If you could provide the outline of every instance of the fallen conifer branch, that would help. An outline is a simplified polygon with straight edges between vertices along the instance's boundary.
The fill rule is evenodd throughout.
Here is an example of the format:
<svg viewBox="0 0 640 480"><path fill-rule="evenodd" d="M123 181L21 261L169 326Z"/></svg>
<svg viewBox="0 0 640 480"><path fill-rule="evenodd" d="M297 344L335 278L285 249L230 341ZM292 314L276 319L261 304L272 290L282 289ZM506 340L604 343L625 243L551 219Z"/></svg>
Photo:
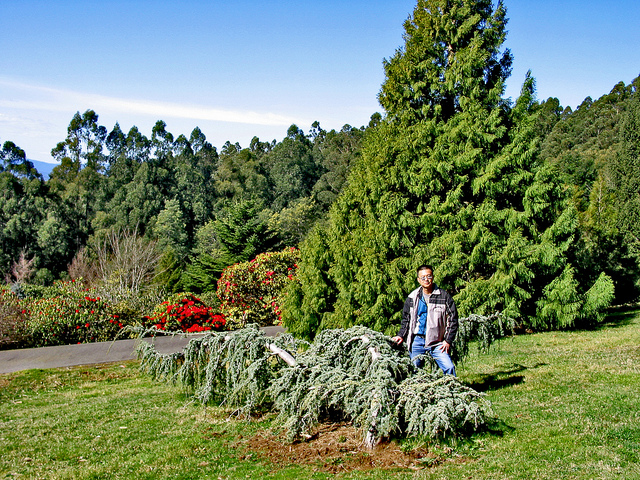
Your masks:
<svg viewBox="0 0 640 480"><path fill-rule="evenodd" d="M181 385L203 403L218 402L237 408L238 413L247 415L258 409L268 408L278 413L276 424L285 429L290 441L308 436L322 420L350 421L363 432L363 444L370 448L391 435L439 437L464 434L482 427L493 415L490 404L484 395L462 384L457 378L415 369L405 348L397 345L381 333L359 326L320 332L313 343L298 341L288 334L269 339L255 324L237 331L221 333L214 332L191 340L182 352L166 355L159 354L152 345L142 342L137 346L142 368L157 379ZM489 332L492 337L484 344L489 345L503 329L502 323L493 327L491 317L475 316L468 325L462 326L464 345L454 344L454 348L466 353L473 330Z"/></svg>

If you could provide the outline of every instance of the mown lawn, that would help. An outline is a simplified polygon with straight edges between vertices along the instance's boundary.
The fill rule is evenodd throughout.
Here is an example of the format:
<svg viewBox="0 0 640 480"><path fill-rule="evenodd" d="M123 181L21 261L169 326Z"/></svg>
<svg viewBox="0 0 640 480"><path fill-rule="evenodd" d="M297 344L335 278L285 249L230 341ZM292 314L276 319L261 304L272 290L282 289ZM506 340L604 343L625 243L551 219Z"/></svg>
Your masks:
<svg viewBox="0 0 640 480"><path fill-rule="evenodd" d="M453 449L427 445L438 454L437 461L424 462L424 468L362 471L354 470L338 474L344 478L503 479L640 479L640 312L613 314L602 328L590 331L541 333L504 340L487 355L474 354L458 371L461 380L487 393L499 420L491 431L453 445ZM269 426L269 418L248 422L231 419L227 410L193 404L178 388L153 382L138 372L136 361L120 364L65 369L35 370L0 376L0 478L51 479L123 479L326 478L334 476L320 471L316 465L271 464L264 455L247 451L242 441ZM404 447L425 446L413 441Z"/></svg>
<svg viewBox="0 0 640 480"><path fill-rule="evenodd" d="M471 464L447 466L424 477L437 478L607 479L611 478L640 479L640 314L635 312L610 316L604 327L592 331L554 332L517 337L502 342L490 355L475 355L461 371L461 379L488 393L498 417L503 423L499 435L486 435L475 437L463 451L475 459Z"/></svg>

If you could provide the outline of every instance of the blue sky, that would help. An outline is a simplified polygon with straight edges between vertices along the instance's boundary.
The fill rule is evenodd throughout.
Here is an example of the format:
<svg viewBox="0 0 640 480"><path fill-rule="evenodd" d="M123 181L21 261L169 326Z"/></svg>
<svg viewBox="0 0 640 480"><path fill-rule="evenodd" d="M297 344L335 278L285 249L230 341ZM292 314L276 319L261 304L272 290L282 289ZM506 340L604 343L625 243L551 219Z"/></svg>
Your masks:
<svg viewBox="0 0 640 480"><path fill-rule="evenodd" d="M206 1L128 0L79 1L22 0L1 2L0 65L0 142L11 140L26 151L28 158L51 162L50 150L66 137L66 129L75 111L96 110L100 123L110 131L117 121L125 132L135 125L148 137L156 120L163 119L174 136L187 135L198 125L212 144L219 148L228 140L246 147L254 135L263 141L282 140L292 122L307 132L315 119L326 129L366 125L372 113L382 110L375 99L384 77L382 62L402 46L403 23L415 7L415 0L353 0L301 2L268 0ZM505 96L516 98L528 68L536 78L539 98L558 97L563 106L577 107L587 96L599 98L621 80L627 84L640 74L640 3L635 0L599 1L505 0L509 19L508 36L504 46L511 49L515 60Z"/></svg>

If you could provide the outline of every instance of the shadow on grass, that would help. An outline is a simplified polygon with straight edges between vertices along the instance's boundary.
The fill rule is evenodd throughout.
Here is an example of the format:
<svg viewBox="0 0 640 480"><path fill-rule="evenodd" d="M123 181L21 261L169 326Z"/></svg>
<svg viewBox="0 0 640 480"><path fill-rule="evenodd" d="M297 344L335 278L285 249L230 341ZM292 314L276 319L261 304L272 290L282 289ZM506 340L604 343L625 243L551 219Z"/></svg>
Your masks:
<svg viewBox="0 0 640 480"><path fill-rule="evenodd" d="M517 375L517 374L533 368L536 368L547 364L539 363L529 367L518 364L513 364L512 367L507 369L488 374L477 375L473 377L473 381L467 385L477 391L483 392L500 389L506 387L519 384L523 382L525 378L524 375Z"/></svg>
<svg viewBox="0 0 640 480"><path fill-rule="evenodd" d="M484 430L486 434L498 437L503 437L506 433L510 433L515 432L516 428L508 424L504 421L496 418L487 425Z"/></svg>
<svg viewBox="0 0 640 480"><path fill-rule="evenodd" d="M590 325L581 325L572 329L568 329L569 331L578 332L596 332L604 329L608 329L624 327L638 321L640 315L640 311L636 305L632 307L623 306L621 307L612 308L601 323L597 323Z"/></svg>
<svg viewBox="0 0 640 480"><path fill-rule="evenodd" d="M605 328L615 328L629 325L640 316L640 310L636 307L630 310L620 308L620 309L613 310L608 314L603 322L595 327L594 330L599 330Z"/></svg>
<svg viewBox="0 0 640 480"><path fill-rule="evenodd" d="M488 436L493 437L503 437L516 431L516 428L510 425L504 421L498 418L488 419L486 424L474 431L469 430L458 436L449 437L439 440L440 444L453 448L457 450L461 449L464 451L466 448L470 454L477 449L478 445L482 445L483 441L482 439Z"/></svg>

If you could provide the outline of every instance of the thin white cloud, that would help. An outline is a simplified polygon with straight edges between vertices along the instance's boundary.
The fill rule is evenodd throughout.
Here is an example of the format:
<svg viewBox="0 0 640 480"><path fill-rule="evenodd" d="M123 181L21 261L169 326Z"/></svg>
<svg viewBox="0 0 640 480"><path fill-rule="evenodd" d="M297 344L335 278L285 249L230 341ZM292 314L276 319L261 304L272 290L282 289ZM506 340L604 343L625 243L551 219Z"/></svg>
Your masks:
<svg viewBox="0 0 640 480"><path fill-rule="evenodd" d="M154 116L158 118L177 118L258 125L273 126L287 126L302 120L277 114L249 111L227 110L203 106L166 102L126 99L33 85L12 81L5 78L0 78L0 108L27 110L63 111L76 110L78 105L90 105L92 109L101 112L144 115ZM11 91L1 92L6 89Z"/></svg>

